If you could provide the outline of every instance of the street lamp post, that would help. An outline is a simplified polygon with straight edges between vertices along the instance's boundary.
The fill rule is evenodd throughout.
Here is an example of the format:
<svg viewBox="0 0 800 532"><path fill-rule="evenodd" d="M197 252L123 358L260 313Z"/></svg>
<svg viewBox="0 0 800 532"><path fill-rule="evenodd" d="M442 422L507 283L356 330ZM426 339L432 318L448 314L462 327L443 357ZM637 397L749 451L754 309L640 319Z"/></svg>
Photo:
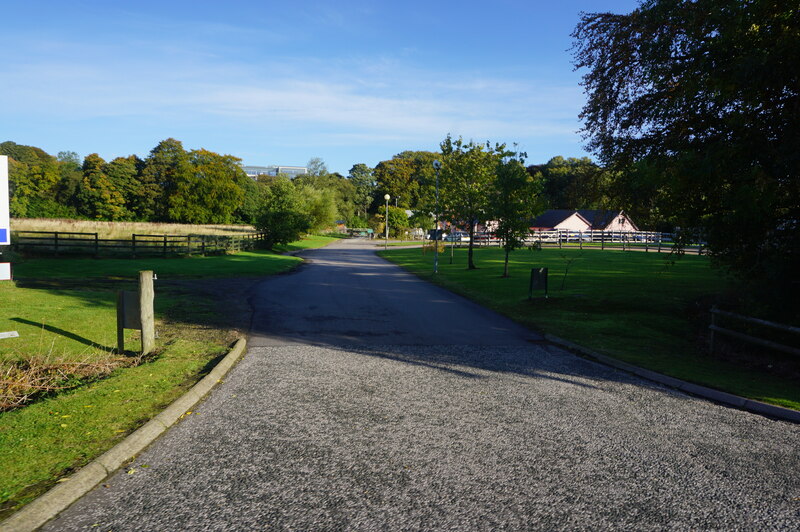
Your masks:
<svg viewBox="0 0 800 532"><path fill-rule="evenodd" d="M433 164L436 174L436 191L435 214L435 223L434 234L435 238L434 257L434 274L438 273L438 251L439 229L438 225L439 223L439 173L441 166L441 162L438 160L434 160Z"/></svg>
<svg viewBox="0 0 800 532"><path fill-rule="evenodd" d="M384 198L386 202L386 206L385 233L385 251L388 247L388 235L389 229L388 208L388 204L390 197L389 193L385 194Z"/></svg>

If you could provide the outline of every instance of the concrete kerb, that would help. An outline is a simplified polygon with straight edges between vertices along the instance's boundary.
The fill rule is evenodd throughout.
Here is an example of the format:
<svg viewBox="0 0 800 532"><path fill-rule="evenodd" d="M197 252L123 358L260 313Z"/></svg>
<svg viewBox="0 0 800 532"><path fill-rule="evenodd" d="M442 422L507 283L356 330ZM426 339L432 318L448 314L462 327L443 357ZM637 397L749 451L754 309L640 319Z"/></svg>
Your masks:
<svg viewBox="0 0 800 532"><path fill-rule="evenodd" d="M600 354L574 343L549 334L543 334L545 340L551 343L578 353L602 363L686 393L769 417L800 423L800 411L760 402L688 382L623 362L608 356Z"/></svg>
<svg viewBox="0 0 800 532"><path fill-rule="evenodd" d="M226 356L216 365L214 369L177 400L172 403L163 411L111 449L82 468L77 472L0 523L0 532L27 532L36 530L68 507L99 484L124 464L139 454L204 397L227 373L244 354L246 346L246 339L240 339Z"/></svg>

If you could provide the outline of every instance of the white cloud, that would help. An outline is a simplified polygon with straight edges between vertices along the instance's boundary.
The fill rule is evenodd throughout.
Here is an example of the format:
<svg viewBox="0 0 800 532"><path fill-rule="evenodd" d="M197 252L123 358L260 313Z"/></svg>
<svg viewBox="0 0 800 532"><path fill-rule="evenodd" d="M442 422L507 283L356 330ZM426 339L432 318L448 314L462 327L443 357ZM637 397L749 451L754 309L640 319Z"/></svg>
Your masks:
<svg viewBox="0 0 800 532"><path fill-rule="evenodd" d="M344 59L328 65L313 58L273 58L260 64L221 60L206 49L185 49L167 42L147 44L148 53L141 56L122 53L122 46L92 47L72 43L40 42L39 49L45 51L16 64L0 64L0 110L8 116L35 116L67 121L114 118L118 122L145 120L170 132L176 123L206 131L211 138L218 134L261 135L268 143L299 146L311 142L315 146L376 145L413 146L423 144L435 147L447 133L478 141L535 142L539 139L577 139L577 115L583 100L578 86L558 86L528 77L422 68L393 57Z"/></svg>

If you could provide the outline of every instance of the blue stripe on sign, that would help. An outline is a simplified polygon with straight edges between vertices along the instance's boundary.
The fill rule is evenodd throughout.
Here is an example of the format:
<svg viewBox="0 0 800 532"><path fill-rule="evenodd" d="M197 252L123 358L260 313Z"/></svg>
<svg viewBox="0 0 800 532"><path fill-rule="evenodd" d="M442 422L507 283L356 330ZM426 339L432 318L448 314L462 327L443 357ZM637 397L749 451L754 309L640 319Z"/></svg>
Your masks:
<svg viewBox="0 0 800 532"><path fill-rule="evenodd" d="M0 242L6 242L7 240L7 229L0 229Z"/></svg>

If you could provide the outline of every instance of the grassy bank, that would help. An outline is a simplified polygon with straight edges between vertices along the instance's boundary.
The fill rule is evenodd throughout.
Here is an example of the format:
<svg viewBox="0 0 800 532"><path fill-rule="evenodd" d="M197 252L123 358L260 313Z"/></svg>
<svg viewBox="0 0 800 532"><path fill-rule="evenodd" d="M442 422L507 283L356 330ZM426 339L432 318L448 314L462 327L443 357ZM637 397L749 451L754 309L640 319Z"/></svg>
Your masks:
<svg viewBox="0 0 800 532"><path fill-rule="evenodd" d="M176 259L29 259L14 266L16 283L0 283L0 331L19 331L19 338L0 339L0 379L14 369L39 368L56 375L57 379L48 381L51 389L38 394L25 406L0 413L0 519L42 493L58 480L96 457L157 413L210 370L218 358L248 326L250 310L245 298L249 289L259 278L289 270L301 263L301 259L267 252L250 252L233 255ZM135 289L136 272L147 269L157 272L156 305L157 352L141 361L134 352L116 354L116 290ZM295 249L323 246L333 239L318 237L290 244ZM136 331L127 331L126 347L133 350L139 346ZM8 394L10 386L0 382L0 395Z"/></svg>
<svg viewBox="0 0 800 532"><path fill-rule="evenodd" d="M449 265L449 250L440 257L440 274L433 279L431 253L423 256L418 249L386 251L381 254L412 272L496 310L531 328L567 339L594 350L667 375L774 404L800 409L800 381L769 370L769 360L747 364L708 355L704 339L708 323L707 308L714 296L726 289L726 280L710 266L707 257L687 256L671 262L665 254L633 252L567 249L519 250L513 253L508 280L501 278L503 255L500 249L476 249L477 270L466 271L466 249L456 249L454 263ZM539 292L531 302L527 299L531 268L548 267L550 298L545 300Z"/></svg>

